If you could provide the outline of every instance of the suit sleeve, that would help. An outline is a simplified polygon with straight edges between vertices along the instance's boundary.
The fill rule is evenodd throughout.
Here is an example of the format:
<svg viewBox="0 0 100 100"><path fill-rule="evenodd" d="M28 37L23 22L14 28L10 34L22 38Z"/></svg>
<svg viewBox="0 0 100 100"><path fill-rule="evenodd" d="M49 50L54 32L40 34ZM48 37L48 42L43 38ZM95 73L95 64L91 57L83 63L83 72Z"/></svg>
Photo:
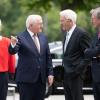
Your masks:
<svg viewBox="0 0 100 100"><path fill-rule="evenodd" d="M85 51L85 55L87 58L98 57L96 56L100 55L100 43L99 43L94 47L91 46L91 48L87 48ZM93 42L92 43L93 45Z"/></svg>
<svg viewBox="0 0 100 100"><path fill-rule="evenodd" d="M53 75L53 71L52 60L49 47L48 42L47 44L47 55L46 53L47 57L46 59L47 61L47 75L50 76L48 75Z"/></svg>
<svg viewBox="0 0 100 100"><path fill-rule="evenodd" d="M85 52L85 49L90 47L90 39L87 34L84 34L80 39L80 45L82 52L82 59L80 60L80 64L78 65L76 69L76 73L82 74L80 73L84 72L85 68L86 70L86 65L87 67L90 63L90 59L85 57L84 50Z"/></svg>
<svg viewBox="0 0 100 100"><path fill-rule="evenodd" d="M8 49L9 53L13 55L14 54L16 54L19 50L21 45L21 41L19 37L18 40L18 41L15 46L16 47L12 47L11 43Z"/></svg>

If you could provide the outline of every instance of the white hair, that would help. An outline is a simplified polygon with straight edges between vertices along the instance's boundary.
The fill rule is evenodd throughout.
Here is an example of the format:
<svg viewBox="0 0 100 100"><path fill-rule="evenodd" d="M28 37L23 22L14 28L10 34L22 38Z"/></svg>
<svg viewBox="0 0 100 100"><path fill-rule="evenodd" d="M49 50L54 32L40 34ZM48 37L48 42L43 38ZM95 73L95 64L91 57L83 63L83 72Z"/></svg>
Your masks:
<svg viewBox="0 0 100 100"><path fill-rule="evenodd" d="M26 27L29 28L30 24L33 24L37 22L38 20L42 20L42 17L39 15L29 15L26 20Z"/></svg>
<svg viewBox="0 0 100 100"><path fill-rule="evenodd" d="M100 19L100 7L93 9L89 12L94 15L99 19Z"/></svg>
<svg viewBox="0 0 100 100"><path fill-rule="evenodd" d="M69 19L72 20L75 24L77 19L77 15L73 10L67 9L65 10L64 10L60 12L60 16L62 16L66 18L67 19Z"/></svg>

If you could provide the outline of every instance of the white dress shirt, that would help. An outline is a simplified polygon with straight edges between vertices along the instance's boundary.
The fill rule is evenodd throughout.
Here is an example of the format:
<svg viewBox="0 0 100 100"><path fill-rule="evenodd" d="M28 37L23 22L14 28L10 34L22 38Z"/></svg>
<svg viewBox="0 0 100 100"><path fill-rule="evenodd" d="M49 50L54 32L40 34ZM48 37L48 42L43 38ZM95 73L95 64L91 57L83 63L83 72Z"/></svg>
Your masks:
<svg viewBox="0 0 100 100"><path fill-rule="evenodd" d="M76 28L76 24L74 25L73 26L69 31L67 31L65 42L64 47L64 52L65 52L69 41L75 28Z"/></svg>

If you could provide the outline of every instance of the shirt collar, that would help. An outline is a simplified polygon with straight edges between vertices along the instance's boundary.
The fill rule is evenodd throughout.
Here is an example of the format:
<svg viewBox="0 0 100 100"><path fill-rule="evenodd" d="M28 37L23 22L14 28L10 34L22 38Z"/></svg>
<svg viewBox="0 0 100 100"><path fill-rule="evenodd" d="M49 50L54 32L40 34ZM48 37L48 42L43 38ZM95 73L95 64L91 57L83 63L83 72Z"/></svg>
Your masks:
<svg viewBox="0 0 100 100"><path fill-rule="evenodd" d="M27 30L31 37L33 37L34 33L32 32L28 29Z"/></svg>
<svg viewBox="0 0 100 100"><path fill-rule="evenodd" d="M77 24L73 25L71 29L68 31L69 35L70 33L71 35L76 27L76 25Z"/></svg>

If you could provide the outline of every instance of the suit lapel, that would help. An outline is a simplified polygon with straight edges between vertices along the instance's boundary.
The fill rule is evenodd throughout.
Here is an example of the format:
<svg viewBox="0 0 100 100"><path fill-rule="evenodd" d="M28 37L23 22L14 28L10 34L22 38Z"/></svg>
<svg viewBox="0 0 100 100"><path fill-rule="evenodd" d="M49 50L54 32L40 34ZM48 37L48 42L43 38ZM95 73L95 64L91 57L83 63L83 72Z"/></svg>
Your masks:
<svg viewBox="0 0 100 100"><path fill-rule="evenodd" d="M70 46L71 48L72 43L76 37L75 34L76 36L75 32L76 34L77 28L75 28L70 38L66 48L66 50L67 52Z"/></svg>
<svg viewBox="0 0 100 100"><path fill-rule="evenodd" d="M38 35L40 46L40 55L42 53L43 47L44 43L43 45L44 41L43 43L43 39L40 32Z"/></svg>
<svg viewBox="0 0 100 100"><path fill-rule="evenodd" d="M99 40L98 41L98 36L96 34L96 36L93 43L93 47L94 47L98 44Z"/></svg>
<svg viewBox="0 0 100 100"><path fill-rule="evenodd" d="M39 54L36 46L32 38L28 32L26 30L25 38L27 41L28 45L32 52L36 54L36 55Z"/></svg>

